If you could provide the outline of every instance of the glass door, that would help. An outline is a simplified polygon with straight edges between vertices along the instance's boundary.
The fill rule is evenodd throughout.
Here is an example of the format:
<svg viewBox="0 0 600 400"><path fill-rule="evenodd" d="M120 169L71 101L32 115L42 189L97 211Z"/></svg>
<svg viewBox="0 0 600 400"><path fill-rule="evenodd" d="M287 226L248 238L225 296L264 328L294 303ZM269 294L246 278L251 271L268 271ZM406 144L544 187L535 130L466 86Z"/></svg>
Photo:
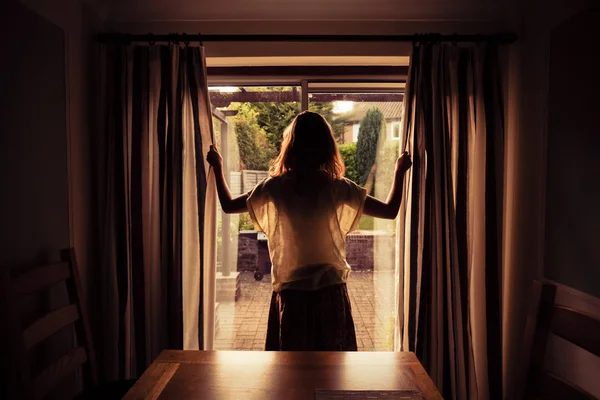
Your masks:
<svg viewBox="0 0 600 400"><path fill-rule="evenodd" d="M224 159L224 171L233 196L247 192L268 175L269 162L279 153L283 130L303 108L321 113L333 127L347 169L346 177L365 187L375 197L385 200L391 187L395 162L399 154L404 84L395 82L302 82L297 85L279 86L246 86L210 87L209 92L213 108L216 139ZM218 208L216 296L214 330L214 348L218 350L264 350L269 305L272 292L269 260L266 237L256 231L248 214L226 215ZM377 220L364 216L357 231L347 237L347 258L353 270L349 279L349 289L360 351L392 351L395 321L395 288L394 284L396 221Z"/></svg>
<svg viewBox="0 0 600 400"><path fill-rule="evenodd" d="M391 82L308 82L308 109L323 114L333 127L346 168L346 177L367 189L368 194L385 201L392 186L395 164L400 152L400 125L402 120L404 84ZM396 221L362 216L358 230L349 234L346 241L347 262L353 267L347 284L350 296L357 336L359 351L392 351L393 347L396 312L395 295L395 261Z"/></svg>
<svg viewBox="0 0 600 400"><path fill-rule="evenodd" d="M217 222L217 259L214 349L219 350L264 350L268 312L272 291L270 273L270 262L265 234L256 231L248 213L237 215L228 215L222 212L219 204ZM209 87L210 102L215 108L213 121L216 135L224 161L224 170L232 195L236 196L249 191L258 183L268 176L269 163L278 154L281 144L283 130L301 110L301 91L299 86L234 86L228 87Z"/></svg>

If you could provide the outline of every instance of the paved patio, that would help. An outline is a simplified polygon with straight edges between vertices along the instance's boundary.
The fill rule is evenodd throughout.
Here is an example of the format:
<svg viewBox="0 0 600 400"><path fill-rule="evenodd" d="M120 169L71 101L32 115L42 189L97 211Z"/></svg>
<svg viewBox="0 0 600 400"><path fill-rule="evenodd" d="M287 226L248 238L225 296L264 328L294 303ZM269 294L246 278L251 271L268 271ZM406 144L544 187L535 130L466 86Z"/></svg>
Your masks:
<svg viewBox="0 0 600 400"><path fill-rule="evenodd" d="M348 287L356 330L359 351L393 351L394 316L394 271L358 272L351 272ZM217 311L220 328L215 339L215 349L224 350L264 350L269 305L272 291L270 280L270 275L266 275L262 281L256 281L251 272L241 272L241 295L237 302L220 302Z"/></svg>

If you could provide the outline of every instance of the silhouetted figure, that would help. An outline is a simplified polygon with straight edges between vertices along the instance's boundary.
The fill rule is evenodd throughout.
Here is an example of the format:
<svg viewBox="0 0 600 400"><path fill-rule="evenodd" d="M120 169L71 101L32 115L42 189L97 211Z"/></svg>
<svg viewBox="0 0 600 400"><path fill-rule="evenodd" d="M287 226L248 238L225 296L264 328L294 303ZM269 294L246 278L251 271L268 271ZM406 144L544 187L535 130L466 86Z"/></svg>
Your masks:
<svg viewBox="0 0 600 400"><path fill-rule="evenodd" d="M257 185L251 192L232 198L222 171L222 157L212 145L206 159L214 169L219 199L224 213L238 213L249 212L255 227L267 235L272 265L272 281L273 289L267 331L266 350L349 351L358 349L346 283L350 270L345 254L345 241L347 233L356 229L362 214L385 219L395 219L402 200L402 180L411 163L408 153L404 153L397 161L393 184L387 201L383 202L368 195L365 189L343 177L345 170L331 127L321 115L307 111L298 115L284 132L281 150L270 171L270 177Z"/></svg>

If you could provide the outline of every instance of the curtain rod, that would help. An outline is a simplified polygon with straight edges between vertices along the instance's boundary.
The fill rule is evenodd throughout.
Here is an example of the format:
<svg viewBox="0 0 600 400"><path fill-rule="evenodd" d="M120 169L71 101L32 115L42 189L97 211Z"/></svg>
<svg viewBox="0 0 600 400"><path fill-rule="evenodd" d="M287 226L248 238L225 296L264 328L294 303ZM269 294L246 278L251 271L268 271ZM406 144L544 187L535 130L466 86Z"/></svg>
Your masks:
<svg viewBox="0 0 600 400"><path fill-rule="evenodd" d="M286 34L282 35L256 34L245 35L241 34L189 34L184 33L152 34L103 33L98 36L98 40L105 43L156 42L188 43L193 42L245 42L400 42L427 43L450 42L454 43L463 42L493 42L505 44L514 43L517 39L517 35L513 33L479 34L442 34L438 33L394 35L298 35Z"/></svg>

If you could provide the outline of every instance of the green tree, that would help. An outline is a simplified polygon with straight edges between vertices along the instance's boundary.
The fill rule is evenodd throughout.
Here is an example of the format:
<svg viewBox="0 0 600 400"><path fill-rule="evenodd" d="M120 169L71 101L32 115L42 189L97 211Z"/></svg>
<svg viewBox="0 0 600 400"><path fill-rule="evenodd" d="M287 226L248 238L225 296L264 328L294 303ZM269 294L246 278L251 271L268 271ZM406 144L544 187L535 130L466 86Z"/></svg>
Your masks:
<svg viewBox="0 0 600 400"><path fill-rule="evenodd" d="M268 102L241 103L232 103L230 109L235 109L239 112L236 117L236 134L239 144L241 163L248 169L255 167L261 170L267 170L269 161L279 153L283 137L284 130L301 111L300 102ZM320 102L318 103L309 103L309 110L320 113L331 124L335 137L339 140L343 135L345 122L348 116L333 113L334 102ZM252 88L252 91L266 92L267 91L284 92L293 89L289 87L275 87L261 88Z"/></svg>
<svg viewBox="0 0 600 400"><path fill-rule="evenodd" d="M256 102L254 103L245 103L246 109L254 114L257 124L265 133L265 137L271 146L271 150L276 154L280 151L284 130L301 111L301 104L298 102ZM309 110L321 114L330 124L334 132L334 136L339 140L343 135L345 122L349 116L333 113L334 106L333 102L309 102ZM255 91L282 91L293 90L289 87L272 87L268 88L254 88Z"/></svg>
<svg viewBox="0 0 600 400"><path fill-rule="evenodd" d="M356 183L359 183L359 178L356 153L357 148L356 143L347 143L339 146L340 153L344 162L346 168L345 173L345 177L350 180Z"/></svg>
<svg viewBox="0 0 600 400"><path fill-rule="evenodd" d="M267 140L278 153L280 149L283 137L283 132L286 128L300 111L300 104L287 102L259 102L255 103L248 103L251 108L256 112L256 120L260 128L265 131Z"/></svg>
<svg viewBox="0 0 600 400"><path fill-rule="evenodd" d="M238 143L240 155L240 159L243 169L256 170L265 170L264 159L263 151L259 148L256 142L256 137L257 133L253 130L251 125L241 121L235 121L235 132Z"/></svg>
<svg viewBox="0 0 600 400"><path fill-rule="evenodd" d="M269 160L273 157L274 151L273 147L267 139L265 131L259 125L257 120L258 114L252 103L233 103L231 108L239 111L234 120L234 125L236 137L239 149L240 160L242 169L268 170L269 166Z"/></svg>
<svg viewBox="0 0 600 400"><path fill-rule="evenodd" d="M266 132L266 137L273 148L278 153L281 147L283 137L283 133L285 129L301 111L300 104L295 102L263 102L259 103L249 103L251 108L256 112L258 125ZM329 123L332 127L336 139L339 140L343 135L344 127L347 116L338 115L333 112L333 102L322 102L318 103L309 103L309 110L321 114Z"/></svg>
<svg viewBox="0 0 600 400"><path fill-rule="evenodd" d="M378 142L381 133L384 127L384 117L382 112L377 108L372 108L367 113L360 123L357 144L357 151L356 155L358 163L358 172L361 186L365 184L376 161Z"/></svg>

